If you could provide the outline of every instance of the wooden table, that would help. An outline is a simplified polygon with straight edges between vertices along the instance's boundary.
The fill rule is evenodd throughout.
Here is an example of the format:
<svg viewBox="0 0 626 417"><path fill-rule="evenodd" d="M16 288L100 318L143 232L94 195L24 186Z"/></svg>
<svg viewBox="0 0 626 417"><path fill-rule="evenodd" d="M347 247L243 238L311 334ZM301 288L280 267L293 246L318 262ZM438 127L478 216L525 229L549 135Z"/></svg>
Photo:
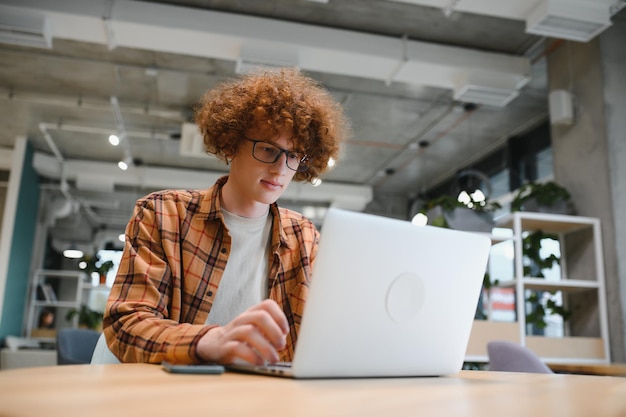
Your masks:
<svg viewBox="0 0 626 417"><path fill-rule="evenodd" d="M478 371L463 371L454 376L422 378L296 380L232 373L220 375L179 375L165 373L159 366L142 364L120 364L116 365L73 365L0 371L0 417L79 416L111 417L126 416L243 416L298 417L355 416L397 417L408 416L482 416L546 416L589 417L626 416L626 379L622 378L575 375L510 373Z"/></svg>
<svg viewBox="0 0 626 417"><path fill-rule="evenodd" d="M626 377L626 363L614 363L610 364L547 364L554 372L562 373L580 374L589 375L616 376Z"/></svg>

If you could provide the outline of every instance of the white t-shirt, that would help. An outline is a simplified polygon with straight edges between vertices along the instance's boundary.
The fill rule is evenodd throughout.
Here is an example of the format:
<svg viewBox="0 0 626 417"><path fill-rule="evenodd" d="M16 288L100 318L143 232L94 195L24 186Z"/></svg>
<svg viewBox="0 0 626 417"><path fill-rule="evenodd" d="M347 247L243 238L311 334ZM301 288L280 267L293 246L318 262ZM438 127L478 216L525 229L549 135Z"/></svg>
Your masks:
<svg viewBox="0 0 626 417"><path fill-rule="evenodd" d="M270 231L272 226L272 217L269 212L259 218L247 218L236 215L222 209L222 213L231 238L231 251L211 309L206 324L212 324L225 325L248 308L267 298L268 294L268 264Z"/></svg>

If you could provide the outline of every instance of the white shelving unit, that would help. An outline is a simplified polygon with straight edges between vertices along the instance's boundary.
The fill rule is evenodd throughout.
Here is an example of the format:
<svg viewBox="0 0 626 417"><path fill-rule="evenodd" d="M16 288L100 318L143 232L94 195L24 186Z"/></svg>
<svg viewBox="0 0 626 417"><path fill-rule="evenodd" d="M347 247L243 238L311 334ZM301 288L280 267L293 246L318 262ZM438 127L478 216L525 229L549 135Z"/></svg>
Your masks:
<svg viewBox="0 0 626 417"><path fill-rule="evenodd" d="M65 319L67 312L74 308L80 308L83 299L85 282L86 275L79 271L55 270L36 270L31 285L31 292L28 306L26 328L25 332L27 337L35 338L47 341L54 341L56 330L66 327L77 327L78 323L77 317L69 324ZM46 308L55 314L55 324L53 329L41 329L38 324L41 314Z"/></svg>
<svg viewBox="0 0 626 417"><path fill-rule="evenodd" d="M548 363L610 363L609 337L600 221L596 218L543 213L515 212L496 220L497 227L511 229L514 253L512 280L498 282L497 287L514 289L517 321L513 322L475 321L466 360L479 362L486 361L486 343L491 340L510 340L530 348ZM564 337L553 337L527 334L526 312L525 307L527 290L561 292L566 306L572 311L572 317L564 324ZM524 275L522 244L525 235L538 230L559 236L561 252L561 275L558 281Z"/></svg>

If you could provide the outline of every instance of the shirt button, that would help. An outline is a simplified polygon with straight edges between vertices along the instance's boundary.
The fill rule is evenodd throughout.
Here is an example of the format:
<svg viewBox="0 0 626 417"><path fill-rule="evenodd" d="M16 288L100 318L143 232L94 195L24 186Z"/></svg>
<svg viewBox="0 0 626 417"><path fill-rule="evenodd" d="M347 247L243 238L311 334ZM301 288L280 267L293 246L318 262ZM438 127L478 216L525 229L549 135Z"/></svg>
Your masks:
<svg viewBox="0 0 626 417"><path fill-rule="evenodd" d="M213 296L213 292L211 291L209 291L208 294L208 296Z"/></svg>
<svg viewBox="0 0 626 417"><path fill-rule="evenodd" d="M223 254L226 254L227 252L227 250L224 246L221 250L222 255Z"/></svg>

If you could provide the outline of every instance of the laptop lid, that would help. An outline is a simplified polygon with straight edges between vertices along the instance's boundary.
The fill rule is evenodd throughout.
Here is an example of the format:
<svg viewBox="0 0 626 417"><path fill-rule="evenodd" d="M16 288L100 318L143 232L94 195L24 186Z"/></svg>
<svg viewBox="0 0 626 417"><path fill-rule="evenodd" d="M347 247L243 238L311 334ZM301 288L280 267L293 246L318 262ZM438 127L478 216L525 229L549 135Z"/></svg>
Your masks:
<svg viewBox="0 0 626 417"><path fill-rule="evenodd" d="M457 373L462 366L491 245L490 239L482 235L428 226L418 227L407 221L331 208L325 217L321 230L321 238L292 366L290 371L272 369L263 371L271 375L307 378L433 376Z"/></svg>

